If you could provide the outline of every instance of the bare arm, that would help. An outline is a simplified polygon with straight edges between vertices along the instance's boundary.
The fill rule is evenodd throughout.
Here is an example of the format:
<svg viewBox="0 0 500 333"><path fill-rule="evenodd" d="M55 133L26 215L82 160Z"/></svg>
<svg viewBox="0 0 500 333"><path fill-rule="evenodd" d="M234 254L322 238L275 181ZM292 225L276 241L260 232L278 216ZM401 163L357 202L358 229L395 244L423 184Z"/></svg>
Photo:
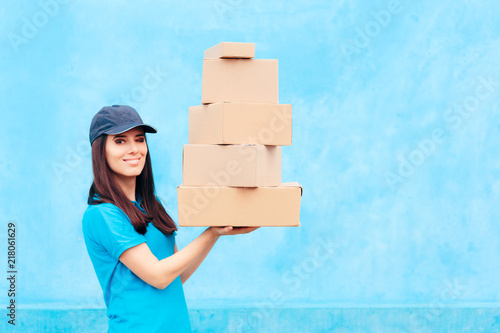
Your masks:
<svg viewBox="0 0 500 333"><path fill-rule="evenodd" d="M151 251L146 243L142 243L123 252L119 259L124 264L139 277L147 283L159 289L164 289L187 268L189 264L193 261L214 238L218 237L215 231L208 228L204 232L185 247L173 255L159 261Z"/></svg>
<svg viewBox="0 0 500 333"><path fill-rule="evenodd" d="M162 260L158 260L151 251L146 243L141 244L128 249L121 254L119 260L141 279L147 283L159 289L164 289L193 263L193 266L186 273L184 282L194 272L206 256L220 235L225 235L245 233L250 232L258 228L238 228L234 229L231 227L210 227L199 236L181 250Z"/></svg>
<svg viewBox="0 0 500 333"><path fill-rule="evenodd" d="M218 238L218 237L212 240L203 250L188 266L181 274L181 280L183 284L185 283L194 272L200 265L206 257L216 242ZM177 249L177 244L175 247L175 254L178 250Z"/></svg>
<svg viewBox="0 0 500 333"><path fill-rule="evenodd" d="M200 265L206 257L214 245L221 235L232 235L248 233L259 228L257 227L239 227L235 228L231 227L218 227L216 228L212 227L217 233L217 235L203 250L189 265L184 271L181 275L181 280L184 284L188 279L196 270ZM177 252L177 246L175 246L175 252Z"/></svg>

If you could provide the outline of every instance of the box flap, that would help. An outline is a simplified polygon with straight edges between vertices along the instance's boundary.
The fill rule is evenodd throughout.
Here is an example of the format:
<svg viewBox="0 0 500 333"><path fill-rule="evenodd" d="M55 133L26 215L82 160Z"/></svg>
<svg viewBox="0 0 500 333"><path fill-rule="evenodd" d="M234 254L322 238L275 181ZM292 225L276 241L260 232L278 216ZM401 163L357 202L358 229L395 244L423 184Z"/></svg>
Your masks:
<svg viewBox="0 0 500 333"><path fill-rule="evenodd" d="M282 183L281 186L292 187L300 187L301 191L301 197L303 193L303 187L297 182L288 182L286 183Z"/></svg>

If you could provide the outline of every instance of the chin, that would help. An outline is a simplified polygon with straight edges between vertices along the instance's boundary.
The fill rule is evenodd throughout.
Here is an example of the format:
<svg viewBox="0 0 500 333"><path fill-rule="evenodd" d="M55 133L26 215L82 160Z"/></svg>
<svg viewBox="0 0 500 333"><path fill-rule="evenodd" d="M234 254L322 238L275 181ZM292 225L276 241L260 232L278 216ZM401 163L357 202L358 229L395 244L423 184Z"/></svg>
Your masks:
<svg viewBox="0 0 500 333"><path fill-rule="evenodd" d="M130 174L130 176L139 176L141 174L142 170L142 169L134 172L132 172Z"/></svg>
<svg viewBox="0 0 500 333"><path fill-rule="evenodd" d="M140 168L142 169L132 170L120 170L122 171L117 173L124 177L134 177L139 176L144 168Z"/></svg>

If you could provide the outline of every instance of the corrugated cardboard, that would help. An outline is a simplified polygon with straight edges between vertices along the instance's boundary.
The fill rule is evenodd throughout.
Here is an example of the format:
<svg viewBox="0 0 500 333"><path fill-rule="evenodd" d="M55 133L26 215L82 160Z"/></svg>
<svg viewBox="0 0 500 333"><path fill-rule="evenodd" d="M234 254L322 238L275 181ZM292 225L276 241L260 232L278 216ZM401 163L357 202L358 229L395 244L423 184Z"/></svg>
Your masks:
<svg viewBox="0 0 500 333"><path fill-rule="evenodd" d="M179 226L300 226L300 205L302 189L298 183L285 183L278 187L239 188L225 187L193 187L182 185L178 186L178 194Z"/></svg>
<svg viewBox="0 0 500 333"><path fill-rule="evenodd" d="M238 102L261 103L278 103L278 60L270 59L205 59L203 63L202 86L202 104L221 102Z"/></svg>
<svg viewBox="0 0 500 333"><path fill-rule="evenodd" d="M204 59L230 58L253 58L255 55L255 43L226 42L222 42L204 51Z"/></svg>
<svg viewBox="0 0 500 333"><path fill-rule="evenodd" d="M255 144L279 146L292 145L292 108L290 104L237 103L216 103L205 105L193 106L189 108L189 144Z"/></svg>
<svg viewBox="0 0 500 333"><path fill-rule="evenodd" d="M249 187L266 186L279 186L281 183L281 147L258 145L193 145L189 144L184 146L183 161L183 185L200 186L210 185L223 186Z"/></svg>

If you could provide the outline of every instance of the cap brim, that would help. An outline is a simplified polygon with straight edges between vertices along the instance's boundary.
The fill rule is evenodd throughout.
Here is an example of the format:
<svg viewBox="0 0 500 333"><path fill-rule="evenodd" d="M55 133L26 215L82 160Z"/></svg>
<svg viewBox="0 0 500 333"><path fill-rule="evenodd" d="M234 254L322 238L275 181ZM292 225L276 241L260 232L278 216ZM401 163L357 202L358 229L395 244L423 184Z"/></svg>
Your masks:
<svg viewBox="0 0 500 333"><path fill-rule="evenodd" d="M153 127L149 125L145 124L124 124L114 127L113 127L104 132L104 134L113 135L122 133L134 128L138 127L142 127L143 128L145 132L152 133L157 133L157 130Z"/></svg>

